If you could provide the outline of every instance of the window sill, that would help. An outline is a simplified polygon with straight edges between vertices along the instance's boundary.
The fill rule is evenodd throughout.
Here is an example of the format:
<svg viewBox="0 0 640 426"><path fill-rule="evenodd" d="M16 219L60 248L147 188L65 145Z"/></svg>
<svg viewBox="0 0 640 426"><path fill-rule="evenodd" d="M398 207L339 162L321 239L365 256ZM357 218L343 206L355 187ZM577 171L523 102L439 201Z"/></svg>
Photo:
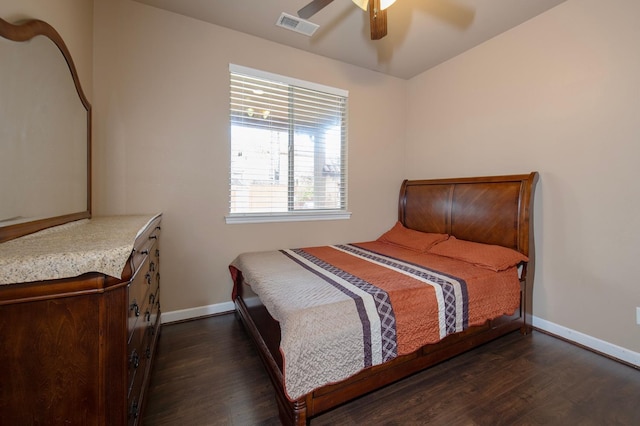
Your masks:
<svg viewBox="0 0 640 426"><path fill-rule="evenodd" d="M351 212L341 211L339 212L307 212L272 214L252 214L225 216L225 220L226 224L259 223L284 222L314 221L327 220L341 220L350 219L351 215Z"/></svg>

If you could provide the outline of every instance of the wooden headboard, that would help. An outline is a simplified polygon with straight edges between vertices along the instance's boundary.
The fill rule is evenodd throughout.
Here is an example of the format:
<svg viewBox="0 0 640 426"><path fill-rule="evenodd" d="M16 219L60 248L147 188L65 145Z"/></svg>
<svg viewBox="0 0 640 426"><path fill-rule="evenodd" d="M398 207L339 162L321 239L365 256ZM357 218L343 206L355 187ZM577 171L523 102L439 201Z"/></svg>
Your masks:
<svg viewBox="0 0 640 426"><path fill-rule="evenodd" d="M533 255L533 195L538 176L537 171L526 175L520 175L462 178L425 180L405 180L401 187L399 201L399 219L406 227L425 232L446 233L460 239L503 246L517 250L528 256Z"/></svg>
<svg viewBox="0 0 640 426"><path fill-rule="evenodd" d="M535 268L535 251L533 225L533 203L535 187L539 177L537 171L528 174L518 175L460 178L424 180L405 180L401 186L399 200L399 220L405 227L425 232L445 233L460 239L482 243L499 245L517 250L527 256L529 260L522 271L523 303L525 318L525 327L530 327L531 321L533 283Z"/></svg>

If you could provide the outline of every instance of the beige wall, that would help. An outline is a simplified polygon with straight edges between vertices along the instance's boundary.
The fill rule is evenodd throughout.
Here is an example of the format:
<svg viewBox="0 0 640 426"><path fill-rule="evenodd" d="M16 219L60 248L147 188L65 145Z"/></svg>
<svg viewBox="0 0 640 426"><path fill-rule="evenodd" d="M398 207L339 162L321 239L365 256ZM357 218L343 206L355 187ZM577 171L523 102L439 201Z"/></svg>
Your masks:
<svg viewBox="0 0 640 426"><path fill-rule="evenodd" d="M0 0L0 17L9 22L14 23L26 19L38 19L48 22L60 33L71 53L85 94L91 103L92 98L93 78L93 0Z"/></svg>
<svg viewBox="0 0 640 426"><path fill-rule="evenodd" d="M635 308L640 305L640 262L638 258L640 242L640 84L640 27L637 23L640 7L638 0L617 0L614 5L598 0L570 0L546 13L452 60L409 81L407 147L408 178L517 173L538 170L541 174L535 209L538 259L534 292L534 311L536 317L640 353L640 327L635 322ZM438 159L434 163L422 161L429 158Z"/></svg>
<svg viewBox="0 0 640 426"><path fill-rule="evenodd" d="M536 233L538 252L534 305L535 317L640 353L640 328L635 323L635 307L640 305L640 287L635 283L640 267L635 257L639 240L640 168L634 167L640 152L640 51L637 47L640 31L634 20L640 13L637 0L617 0L615 8L599 0L572 0L408 82L391 78L125 0L0 0L0 16L11 21L32 16L50 22L62 33L73 55L87 95L94 105L94 210L101 214L164 211L165 217L162 245L163 307L165 312L229 301L228 263L239 251L362 240L375 237L395 220L397 191L401 179L540 171L541 179L536 196ZM354 214L350 221L225 226L228 174L228 103L227 70L229 61L350 90L350 207Z"/></svg>
<svg viewBox="0 0 640 426"><path fill-rule="evenodd" d="M163 211L162 272L163 311L167 312L230 301L231 287L228 264L239 252L372 239L390 227L397 218L397 196L403 174L404 108L406 82L154 8L128 0L96 0L95 18L94 189L96 212L102 214L150 212ZM353 213L352 220L271 224L225 225L224 219L228 206L229 144L229 87L228 66L229 62L349 90L349 208Z"/></svg>

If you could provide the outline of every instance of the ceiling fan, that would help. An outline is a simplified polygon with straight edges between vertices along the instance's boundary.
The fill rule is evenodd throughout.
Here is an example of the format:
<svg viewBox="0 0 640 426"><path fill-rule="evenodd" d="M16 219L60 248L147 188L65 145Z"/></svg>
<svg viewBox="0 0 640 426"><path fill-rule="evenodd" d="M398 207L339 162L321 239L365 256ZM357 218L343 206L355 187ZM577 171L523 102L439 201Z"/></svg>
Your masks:
<svg viewBox="0 0 640 426"><path fill-rule="evenodd" d="M352 0L356 5L365 11L369 10L371 37L372 40L378 40L387 35L387 18L386 9L396 0ZM334 1L332 0L313 0L297 12L298 17L304 19L308 19Z"/></svg>

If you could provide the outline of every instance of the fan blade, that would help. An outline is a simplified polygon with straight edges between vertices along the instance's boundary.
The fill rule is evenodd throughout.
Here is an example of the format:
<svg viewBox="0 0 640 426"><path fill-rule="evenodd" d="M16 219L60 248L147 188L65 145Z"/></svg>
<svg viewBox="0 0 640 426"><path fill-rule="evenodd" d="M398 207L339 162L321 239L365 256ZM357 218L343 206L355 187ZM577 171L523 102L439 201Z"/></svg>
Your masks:
<svg viewBox="0 0 640 426"><path fill-rule="evenodd" d="M372 40L378 40L382 38L387 35L387 15L386 10L380 10L380 0L369 0L370 27Z"/></svg>
<svg viewBox="0 0 640 426"><path fill-rule="evenodd" d="M473 8L454 2L455 1L439 0L441 1L425 3L424 6L426 12L435 17L450 24L462 29L466 29L473 23L475 16L475 11Z"/></svg>
<svg viewBox="0 0 640 426"><path fill-rule="evenodd" d="M308 19L314 15L325 7L334 0L313 0L297 12L298 17L304 19Z"/></svg>

